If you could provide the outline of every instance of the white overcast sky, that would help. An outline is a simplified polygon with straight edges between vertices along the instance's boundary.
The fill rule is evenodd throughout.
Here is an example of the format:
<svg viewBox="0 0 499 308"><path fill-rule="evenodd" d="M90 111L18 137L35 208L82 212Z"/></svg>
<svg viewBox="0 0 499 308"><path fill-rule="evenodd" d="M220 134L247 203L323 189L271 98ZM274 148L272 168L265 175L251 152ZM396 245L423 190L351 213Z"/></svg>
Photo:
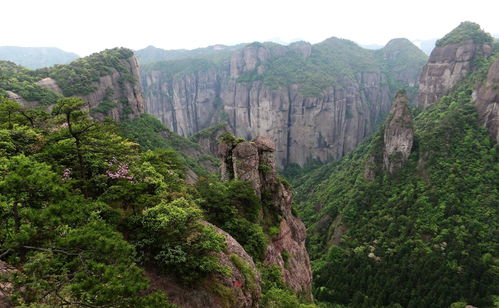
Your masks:
<svg viewBox="0 0 499 308"><path fill-rule="evenodd" d="M228 45L245 42L276 40L287 42L298 40L303 40L315 43L332 36L350 39L359 43L384 45L390 38L405 37L411 40L437 38L441 37L458 25L462 21L469 20L479 23L484 30L493 34L499 33L499 0L411 0L363 0L323 0L282 1L277 0L120 0L0 0L0 9L2 13L0 20L0 45L31 46L52 46L84 56L104 49L119 46L138 49L151 45L165 49L194 48L217 44Z"/></svg>

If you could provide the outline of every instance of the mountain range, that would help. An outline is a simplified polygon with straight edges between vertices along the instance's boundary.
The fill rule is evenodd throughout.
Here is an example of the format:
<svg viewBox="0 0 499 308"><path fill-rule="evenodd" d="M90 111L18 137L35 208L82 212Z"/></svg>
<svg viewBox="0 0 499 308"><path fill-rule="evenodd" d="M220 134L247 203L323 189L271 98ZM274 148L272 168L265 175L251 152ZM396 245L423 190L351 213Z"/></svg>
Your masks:
<svg viewBox="0 0 499 308"><path fill-rule="evenodd" d="M0 307L298 307L302 308L383 307L497 307L499 292L497 243L499 191L498 149L499 135L499 44L476 23L464 22L436 42L429 57L406 38L393 39L377 51L363 48L351 41L332 37L320 43L295 42L287 46L269 42L168 51L150 46L137 51L116 47L52 67L29 69L6 60L0 63Z"/></svg>

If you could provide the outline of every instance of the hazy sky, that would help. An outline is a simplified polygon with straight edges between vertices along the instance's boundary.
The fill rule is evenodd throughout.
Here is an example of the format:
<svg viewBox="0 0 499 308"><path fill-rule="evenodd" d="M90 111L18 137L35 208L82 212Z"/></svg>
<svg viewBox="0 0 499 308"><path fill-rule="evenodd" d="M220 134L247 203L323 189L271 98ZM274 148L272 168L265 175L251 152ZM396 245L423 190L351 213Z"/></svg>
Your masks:
<svg viewBox="0 0 499 308"><path fill-rule="evenodd" d="M412 40L441 37L465 20L477 22L489 33L499 33L499 1L495 0L411 0L363 0L323 0L284 1L278 0L154 0L0 0L2 15L0 19L0 45L33 46L54 46L83 55L118 46L139 49L151 45L167 49L185 48L189 49L216 44L232 44L257 41L280 40L286 42L300 39L315 43L332 36L350 39L362 44L384 44L391 38L406 37Z"/></svg>

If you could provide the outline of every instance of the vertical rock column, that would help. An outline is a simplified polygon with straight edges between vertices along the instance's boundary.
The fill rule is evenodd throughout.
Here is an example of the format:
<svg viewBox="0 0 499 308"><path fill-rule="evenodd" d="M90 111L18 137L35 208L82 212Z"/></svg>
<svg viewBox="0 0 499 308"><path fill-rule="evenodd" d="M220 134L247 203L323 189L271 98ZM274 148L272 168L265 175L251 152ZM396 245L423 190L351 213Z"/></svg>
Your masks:
<svg viewBox="0 0 499 308"><path fill-rule="evenodd" d="M391 173L392 173L401 168L407 160L411 152L414 137L412 116L408 106L408 100L405 94L406 93L398 92L388 120L385 125L384 134L383 169Z"/></svg>
<svg viewBox="0 0 499 308"><path fill-rule="evenodd" d="M273 222L280 228L278 234L272 237L266 249L264 263L280 266L284 283L293 290L308 299L312 299L311 287L312 281L311 268L308 253L305 246L306 229L302 221L292 213L292 203L293 197L290 187L281 182L276 172L275 155L275 144L268 138L259 136L250 141L241 142L236 145L223 142L219 145L219 154L221 161L222 178L226 180L235 179L249 181L256 193L262 200L264 207L268 207L269 211L264 211L264 215L271 215L266 212L279 211L280 221Z"/></svg>

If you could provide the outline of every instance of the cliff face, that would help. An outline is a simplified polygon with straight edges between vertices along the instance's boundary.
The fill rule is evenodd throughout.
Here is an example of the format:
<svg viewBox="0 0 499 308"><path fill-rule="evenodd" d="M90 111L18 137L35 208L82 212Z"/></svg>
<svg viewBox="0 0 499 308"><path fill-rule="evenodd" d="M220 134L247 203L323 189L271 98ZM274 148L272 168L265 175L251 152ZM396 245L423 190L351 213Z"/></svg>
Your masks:
<svg viewBox="0 0 499 308"><path fill-rule="evenodd" d="M165 62L169 69L151 65L142 68L142 84L146 101L145 111L157 117L179 135L188 136L225 119L236 136L250 139L259 135L269 136L276 145L277 166L282 167L292 163L304 164L311 159L323 161L340 158L355 147L361 140L372 132L375 124L387 114L391 105L390 97L394 92L389 85L391 80L397 80L400 84L408 86L416 84L422 64L409 63L408 67L418 73L404 73L403 69L391 75L383 71L381 62L389 62L399 57L393 50L387 53L387 59L379 60L375 54L336 39L318 46L302 42L288 46L252 44L233 54L231 59L220 64L179 70L175 61ZM331 65L327 74L311 64L318 60ZM351 53L359 53L359 59L367 63L358 64L355 58L349 59ZM342 51L346 54L337 57Z"/></svg>
<svg viewBox="0 0 499 308"><path fill-rule="evenodd" d="M412 116L408 106L408 100L404 93L398 93L391 111L390 116L384 127L384 140L383 163L383 168L390 173L393 173L402 167L407 160L411 152L414 136Z"/></svg>
<svg viewBox="0 0 499 308"><path fill-rule="evenodd" d="M312 277L309 257L305 246L306 232L305 226L300 219L293 215L291 206L293 197L290 187L280 181L276 174L275 155L275 146L269 138L263 137L257 137L250 142L242 142L236 145L225 143L220 144L219 152L222 162L222 178L227 179L247 180L252 184L256 194L260 197L265 207L263 215L270 215L274 212L278 213L277 217L282 217L278 225L279 231L271 240L266 249L264 263L280 266L284 283L293 290L308 299L312 299L311 290Z"/></svg>
<svg viewBox="0 0 499 308"><path fill-rule="evenodd" d="M473 70L473 60L483 56L487 57L491 55L492 49L489 44L478 44L470 40L466 42L437 47L432 51L428 62L425 66L421 75L419 86L418 106L424 108L430 105L443 96L449 93L452 87L456 85L459 80Z"/></svg>
<svg viewBox="0 0 499 308"><path fill-rule="evenodd" d="M140 85L140 79L139 66L136 58L133 56L125 60L120 60L121 64L127 69L124 73L112 67L109 74L101 77L95 85L96 90L89 94L79 96L89 103L89 108L92 109L99 107L104 100L110 101L115 103L115 107L109 109L97 116L100 117L107 115L117 121L125 119L132 119L145 112L145 104ZM125 75L131 75L135 81L127 79Z"/></svg>
<svg viewBox="0 0 499 308"><path fill-rule="evenodd" d="M392 175L402 168L410 156L414 140L414 132L412 115L408 105L408 98L404 92L398 92L388 118L383 126L382 136L368 155L365 162L363 176L366 181L373 181L378 174L383 170Z"/></svg>
<svg viewBox="0 0 499 308"><path fill-rule="evenodd" d="M100 74L97 80L87 86L92 90L84 94L75 93L71 96L79 97L86 101L93 117L102 120L106 115L117 121L135 118L144 112L145 108L145 104L140 85L140 79L139 66L136 58L133 55L127 58L115 58L113 64L105 67L103 71L94 70L93 74ZM49 77L45 77L37 82L38 85L59 94L64 95L64 91L56 79ZM65 71L65 66L53 67L54 75L58 75L58 71ZM68 70L74 69L76 65L69 64ZM90 57L98 57L99 53ZM95 76L86 77L95 79ZM97 66L102 64L89 64ZM86 57L79 60L84 61ZM101 54L106 55L105 51ZM109 53L114 51L106 51Z"/></svg>
<svg viewBox="0 0 499 308"><path fill-rule="evenodd" d="M494 140L499 144L499 59L497 59L490 68L488 72L486 81L482 84L474 91L473 95L481 124L486 127L489 133Z"/></svg>

